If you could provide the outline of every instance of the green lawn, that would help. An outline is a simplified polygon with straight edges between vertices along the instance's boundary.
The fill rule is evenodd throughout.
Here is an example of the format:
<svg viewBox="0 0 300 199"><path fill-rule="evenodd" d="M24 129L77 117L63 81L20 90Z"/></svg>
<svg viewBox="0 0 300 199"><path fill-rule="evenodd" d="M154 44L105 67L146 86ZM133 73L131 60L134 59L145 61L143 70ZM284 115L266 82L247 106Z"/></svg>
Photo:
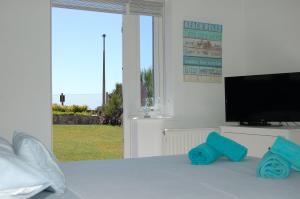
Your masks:
<svg viewBox="0 0 300 199"><path fill-rule="evenodd" d="M53 140L54 152L56 156L60 162L72 161L87 160L112 159L118 159L123 158L123 133L122 128L117 126L101 125L53 125Z"/></svg>

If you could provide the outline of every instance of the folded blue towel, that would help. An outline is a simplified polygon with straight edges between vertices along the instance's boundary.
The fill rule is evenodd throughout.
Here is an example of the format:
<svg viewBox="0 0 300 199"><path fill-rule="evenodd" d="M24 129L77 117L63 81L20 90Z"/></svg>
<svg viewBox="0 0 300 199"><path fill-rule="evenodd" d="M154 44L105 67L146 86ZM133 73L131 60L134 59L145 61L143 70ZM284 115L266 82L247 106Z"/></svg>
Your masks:
<svg viewBox="0 0 300 199"><path fill-rule="evenodd" d="M208 145L204 143L194 148L189 151L188 156L191 161L192 164L195 165L206 165L211 163L218 159L221 155L220 153L213 148Z"/></svg>
<svg viewBox="0 0 300 199"><path fill-rule="evenodd" d="M259 176L264 178L279 179L283 179L288 177L290 173L291 164L286 160L279 155L273 153L269 151L263 156L258 166L256 172L258 177Z"/></svg>
<svg viewBox="0 0 300 199"><path fill-rule="evenodd" d="M270 150L272 153L277 154L281 156L288 161L289 161L293 169L297 170L295 171L300 171L300 145L299 145L288 140L282 137L278 137L273 145Z"/></svg>
<svg viewBox="0 0 300 199"><path fill-rule="evenodd" d="M208 135L206 143L228 158L232 161L238 162L244 159L247 154L247 148L242 145L239 144L232 140L220 135L220 134L216 132L212 132Z"/></svg>

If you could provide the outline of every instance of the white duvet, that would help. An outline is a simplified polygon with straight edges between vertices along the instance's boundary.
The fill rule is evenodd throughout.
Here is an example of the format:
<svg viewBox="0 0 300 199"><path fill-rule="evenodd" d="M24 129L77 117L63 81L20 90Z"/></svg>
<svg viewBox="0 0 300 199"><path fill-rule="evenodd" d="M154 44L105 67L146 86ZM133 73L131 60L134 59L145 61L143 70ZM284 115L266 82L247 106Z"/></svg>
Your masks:
<svg viewBox="0 0 300 199"><path fill-rule="evenodd" d="M159 157L124 160L88 161L66 163L61 165L62 169L66 176L68 188L75 194L62 199L67 199L79 197L82 199L181 199L300 199L300 173L293 172L289 178L285 180L269 180L256 177L255 170L259 159L249 158L240 163L235 163L225 160L221 160L211 165L205 166L195 166L190 164L186 156L173 156L169 157ZM48 196L47 199L53 199Z"/></svg>

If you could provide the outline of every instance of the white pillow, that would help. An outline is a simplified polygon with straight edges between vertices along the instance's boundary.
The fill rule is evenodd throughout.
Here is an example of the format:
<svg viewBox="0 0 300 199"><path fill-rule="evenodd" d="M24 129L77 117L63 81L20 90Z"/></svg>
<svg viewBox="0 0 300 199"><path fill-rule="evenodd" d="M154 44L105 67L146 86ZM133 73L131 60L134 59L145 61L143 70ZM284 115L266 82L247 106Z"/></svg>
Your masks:
<svg viewBox="0 0 300 199"><path fill-rule="evenodd" d="M12 145L5 139L1 137L0 138L0 150L6 150L7 152L14 153L14 151Z"/></svg>
<svg viewBox="0 0 300 199"><path fill-rule="evenodd" d="M66 188L64 175L57 163L55 156L49 151L47 149L39 140L29 135L22 133L15 132L13 138L13 147L15 151L16 155L17 155L33 167L40 170L43 174L49 181L50 187L49 191L53 191L57 193L64 193Z"/></svg>
<svg viewBox="0 0 300 199"><path fill-rule="evenodd" d="M3 147L3 139L1 139L0 156L0 173L1 171L0 180L0 199L25 199L29 198L46 189L49 185L48 180L42 176L40 172L30 167L27 163L23 161L19 158L12 152Z"/></svg>

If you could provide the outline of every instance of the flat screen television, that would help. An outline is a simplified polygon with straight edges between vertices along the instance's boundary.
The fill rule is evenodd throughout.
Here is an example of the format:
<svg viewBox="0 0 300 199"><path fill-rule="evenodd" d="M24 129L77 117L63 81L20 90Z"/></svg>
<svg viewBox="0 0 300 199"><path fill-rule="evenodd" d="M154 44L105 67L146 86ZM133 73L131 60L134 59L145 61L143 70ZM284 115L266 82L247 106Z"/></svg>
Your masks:
<svg viewBox="0 0 300 199"><path fill-rule="evenodd" d="M240 122L241 124L258 125L267 125L268 122L295 122L300 121L300 72L295 73L287 73L275 74L259 75L247 76L225 77L225 96L226 118L226 122Z"/></svg>

